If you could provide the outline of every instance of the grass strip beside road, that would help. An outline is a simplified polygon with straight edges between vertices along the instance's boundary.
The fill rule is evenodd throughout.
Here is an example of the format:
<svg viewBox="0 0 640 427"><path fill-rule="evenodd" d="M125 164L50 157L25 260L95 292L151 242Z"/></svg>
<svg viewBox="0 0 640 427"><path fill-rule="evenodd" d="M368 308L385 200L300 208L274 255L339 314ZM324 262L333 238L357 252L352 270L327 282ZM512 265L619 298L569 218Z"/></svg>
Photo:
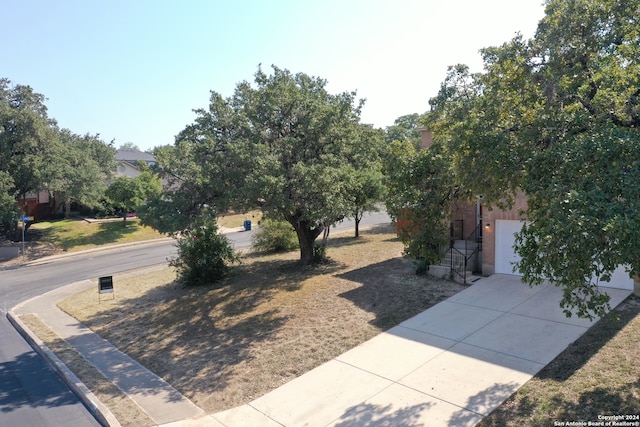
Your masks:
<svg viewBox="0 0 640 427"><path fill-rule="evenodd" d="M155 425L152 419L147 416L128 396L106 378L92 365L88 362L72 347L52 330L35 314L26 314L19 317L31 331L37 335L40 339L96 396L113 414L123 427L150 427Z"/></svg>

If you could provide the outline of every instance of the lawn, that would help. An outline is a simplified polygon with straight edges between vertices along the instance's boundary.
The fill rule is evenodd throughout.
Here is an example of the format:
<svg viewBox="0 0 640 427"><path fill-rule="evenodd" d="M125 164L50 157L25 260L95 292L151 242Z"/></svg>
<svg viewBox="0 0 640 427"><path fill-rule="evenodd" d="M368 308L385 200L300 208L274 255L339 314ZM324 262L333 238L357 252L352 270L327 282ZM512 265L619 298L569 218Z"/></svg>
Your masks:
<svg viewBox="0 0 640 427"><path fill-rule="evenodd" d="M99 302L93 289L73 296L61 302L60 307L166 380L207 412L216 412L246 403L316 367L461 290L463 285L414 275L414 265L401 257L402 247L390 225L367 231L359 240L347 235L330 239L329 264L306 268L297 262L298 252L274 255L246 254L243 262L226 281L215 286L184 288L174 282L175 274L170 269L138 277L115 279L116 299Z"/></svg>
<svg viewBox="0 0 640 427"><path fill-rule="evenodd" d="M32 225L29 230L30 240L35 240L40 244L53 246L59 251L69 252L83 250L105 245L127 243L144 240L156 239L166 237L149 227L142 226L138 218L128 218L125 224L121 219L96 222L90 222L79 219L67 219L38 222Z"/></svg>
<svg viewBox="0 0 640 427"><path fill-rule="evenodd" d="M250 220L254 225L258 223L262 218L262 211L251 211L247 213L230 213L223 215L219 215L217 222L220 227L234 228L243 226L245 220Z"/></svg>

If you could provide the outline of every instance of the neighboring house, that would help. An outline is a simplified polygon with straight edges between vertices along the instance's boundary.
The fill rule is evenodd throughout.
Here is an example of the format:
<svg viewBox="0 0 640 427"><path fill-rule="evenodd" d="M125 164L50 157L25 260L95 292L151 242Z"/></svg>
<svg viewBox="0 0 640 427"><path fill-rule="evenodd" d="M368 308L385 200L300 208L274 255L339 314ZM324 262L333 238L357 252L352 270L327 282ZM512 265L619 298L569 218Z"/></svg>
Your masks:
<svg viewBox="0 0 640 427"><path fill-rule="evenodd" d="M513 264L521 259L514 249L515 233L520 232L525 218L519 213L527 211L527 196L523 193L517 193L513 208L505 210L494 207L483 206L481 196L474 202L462 202L457 204L452 211L451 224L451 238L454 249L448 251L447 259L443 264L454 265L454 256L450 252L457 254L467 254L467 260L463 263L471 265L466 269L487 276L497 273L504 274L519 275L519 271L513 272ZM600 282L601 286L635 291L640 295L640 281L631 279L622 266L613 273L611 282ZM421 127L422 139L422 148L426 149L432 144L432 133ZM476 243L479 250L475 251Z"/></svg>
<svg viewBox="0 0 640 427"><path fill-rule="evenodd" d="M50 216L54 213L56 208L55 200L47 189L39 192L26 194L24 198L18 198L16 201L20 207L21 210L24 215L33 216L36 220Z"/></svg>
<svg viewBox="0 0 640 427"><path fill-rule="evenodd" d="M146 163L148 166L152 166L156 164L156 160L153 155L131 148L119 148L115 154L115 159L117 163L117 175L127 176L133 179L141 173L141 169L138 162Z"/></svg>

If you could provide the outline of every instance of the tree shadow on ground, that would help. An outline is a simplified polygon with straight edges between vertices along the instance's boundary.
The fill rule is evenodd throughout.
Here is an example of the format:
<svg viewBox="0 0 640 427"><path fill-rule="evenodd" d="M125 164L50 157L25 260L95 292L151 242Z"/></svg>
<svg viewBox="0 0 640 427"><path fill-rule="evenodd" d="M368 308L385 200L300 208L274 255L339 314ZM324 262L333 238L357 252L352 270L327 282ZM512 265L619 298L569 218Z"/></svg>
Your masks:
<svg viewBox="0 0 640 427"><path fill-rule="evenodd" d="M501 406L479 423L477 427L499 427L507 425L552 425L556 421L574 421L578 420L593 421L599 421L598 416L612 414L638 414L640 407L640 398L637 393L640 388L640 379L616 388L606 387L599 387L586 391L578 393L577 397L567 397L559 393L542 402L538 400L538 396L526 396L516 400L513 395ZM543 404L546 409L542 409Z"/></svg>
<svg viewBox="0 0 640 427"><path fill-rule="evenodd" d="M584 334L570 345L549 364L538 373L537 377L543 379L551 379L557 381L563 381L567 379L580 369L605 345L613 338L632 320L640 313L640 298L631 295L615 309L596 323Z"/></svg>
<svg viewBox="0 0 640 427"><path fill-rule="evenodd" d="M452 282L448 282L424 276L415 276L412 262L402 258L398 257L341 274L336 277L360 283L363 285L339 296L348 299L361 308L375 314L372 324L380 329L385 330L415 315L462 290L465 286Z"/></svg>
<svg viewBox="0 0 640 427"><path fill-rule="evenodd" d="M52 375L56 376L35 352L29 352L18 355L14 360L0 363L0 382L2 386L0 390L0 413L9 413L23 407L45 407L52 408L79 403L73 393L63 392L62 382L58 388L53 387L48 383ZM25 379L30 386L30 390L25 390L25 383L21 382L19 378Z"/></svg>
<svg viewBox="0 0 640 427"><path fill-rule="evenodd" d="M598 415L611 414L637 414L640 409L640 370L637 366L637 355L640 348L636 335L637 327L627 334L631 340L626 339L626 334L621 340L617 335L632 322L637 325L637 319L640 314L640 297L630 296L608 315L598 322L547 365L520 391L514 394L480 423L481 427L525 424L550 425L555 421L577 420L598 421ZM606 349L607 355L600 354L610 342L612 347Z"/></svg>
<svg viewBox="0 0 640 427"><path fill-rule="evenodd" d="M348 242L350 241L356 243L365 235L393 234L397 233L392 224L378 224L370 226L366 226L360 229L360 237L356 238L354 229L336 229L332 228L329 237L329 243L330 247L335 242L335 246L339 246L341 242ZM386 240L388 241L399 241L399 238L394 236Z"/></svg>
<svg viewBox="0 0 640 427"><path fill-rule="evenodd" d="M400 408L395 408L391 405L377 405L369 403L362 403L348 408L344 415L333 424L337 427L364 426L389 427L415 427L424 426L421 420L424 411L429 409L434 404L428 403L423 403L411 406L407 406Z"/></svg>
<svg viewBox="0 0 640 427"><path fill-rule="evenodd" d="M116 315L110 310L97 313L95 317L89 320L87 326L95 330L105 339L180 390L188 385L191 390L223 391L233 373L230 368L252 357L251 347L272 337L288 319L276 310L254 310L264 298L268 298L269 290L258 287L236 292L230 289L217 290L203 287L185 289L173 283L152 290L140 298L121 300L117 301Z"/></svg>
<svg viewBox="0 0 640 427"><path fill-rule="evenodd" d="M275 337L290 317L266 303L278 293L296 291L306 279L318 274L318 268L304 268L294 260L257 261L237 267L233 275L222 282L207 286L185 287L173 282L155 287L140 297L114 300L109 309L98 311L94 317L85 322L87 326L96 331L105 339L180 390L191 390L211 394L225 390L231 378L236 374L235 367L253 359L253 349ZM341 267L337 263L320 267L323 272L331 274Z"/></svg>
<svg viewBox="0 0 640 427"><path fill-rule="evenodd" d="M470 397L462 409L453 414L447 425L458 426L475 426L478 422L480 417L489 413L497 407L517 390L518 384L511 382L509 383L497 383L490 387L475 395Z"/></svg>

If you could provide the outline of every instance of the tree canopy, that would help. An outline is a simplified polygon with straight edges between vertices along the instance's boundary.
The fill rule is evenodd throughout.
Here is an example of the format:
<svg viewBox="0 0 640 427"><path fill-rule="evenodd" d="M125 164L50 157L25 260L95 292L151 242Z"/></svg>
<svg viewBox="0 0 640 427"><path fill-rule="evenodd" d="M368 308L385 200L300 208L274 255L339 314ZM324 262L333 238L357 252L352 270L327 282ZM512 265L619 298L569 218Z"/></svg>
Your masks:
<svg viewBox="0 0 640 427"><path fill-rule="evenodd" d="M44 185L51 177L53 163L51 161L56 148L56 135L57 129L56 122L48 117L43 95L34 92L29 86L21 85L12 85L8 79L0 79L0 170L6 173L11 177L4 181L11 197L22 197L29 193L43 189Z"/></svg>
<svg viewBox="0 0 640 427"><path fill-rule="evenodd" d="M608 298L596 290L597 280L607 280L616 266L623 265L635 276L640 266L640 164L637 154L640 148L640 2L636 0L549 0L546 4L546 16L540 21L535 37L529 41L518 36L501 46L483 49L485 72L473 74L464 66L452 67L437 97L431 100L431 111L426 120L437 141L445 142L459 185L499 206L508 206L519 188L528 196L527 221L517 240L516 251L523 257L518 267L527 282L534 284L547 279L564 288L563 307L577 307L579 315L588 317L603 314Z"/></svg>
<svg viewBox="0 0 640 427"><path fill-rule="evenodd" d="M106 181L115 170L114 148L100 140L99 135L89 135L79 136L66 129L60 129L55 120L49 118L44 96L35 92L29 86L11 83L8 79L0 79L0 220L7 228L19 214L19 208L15 199L25 197L29 194L45 190L54 193L68 208L73 200L88 206L95 206L103 196Z"/></svg>
<svg viewBox="0 0 640 427"><path fill-rule="evenodd" d="M127 214L134 211L145 203L149 199L155 199L159 198L162 190L162 184L159 178L153 174L149 170L145 170L134 178L123 176L118 177L113 180L106 189L105 194L108 201L112 206L121 211L123 218L123 225L126 225Z"/></svg>
<svg viewBox="0 0 640 427"><path fill-rule="evenodd" d="M362 102L357 102L353 91L333 95L326 91L326 80L301 73L294 74L274 66L270 76L258 68L252 85L245 81L238 83L232 96L226 99L216 92L211 93L209 108L196 110L196 120L179 134L173 147L164 147L156 152L161 174L179 180L180 185L155 201L145 222L159 226L184 226L184 218L195 218L204 207L213 206L219 211L232 207L239 210L247 210L259 207L270 217L286 219L296 231L300 246L301 259L305 264L313 261L314 241L329 225L352 214L355 201L352 177L360 168L352 160L357 146L370 140L369 135L358 126Z"/></svg>
<svg viewBox="0 0 640 427"><path fill-rule="evenodd" d="M401 116L395 120L393 125L387 127L385 139L388 144L395 141L410 141L416 148L420 148L421 136L419 129L421 117L418 113L414 113Z"/></svg>
<svg viewBox="0 0 640 427"><path fill-rule="evenodd" d="M111 178L115 170L115 150L111 145L107 145L99 139L98 135L88 135L80 136L75 134L64 128L58 134L58 143L53 166L52 178L48 186L50 190L55 191L58 197L65 205L65 216L69 216L71 203L75 201L89 207L97 207L103 198L107 183Z"/></svg>

